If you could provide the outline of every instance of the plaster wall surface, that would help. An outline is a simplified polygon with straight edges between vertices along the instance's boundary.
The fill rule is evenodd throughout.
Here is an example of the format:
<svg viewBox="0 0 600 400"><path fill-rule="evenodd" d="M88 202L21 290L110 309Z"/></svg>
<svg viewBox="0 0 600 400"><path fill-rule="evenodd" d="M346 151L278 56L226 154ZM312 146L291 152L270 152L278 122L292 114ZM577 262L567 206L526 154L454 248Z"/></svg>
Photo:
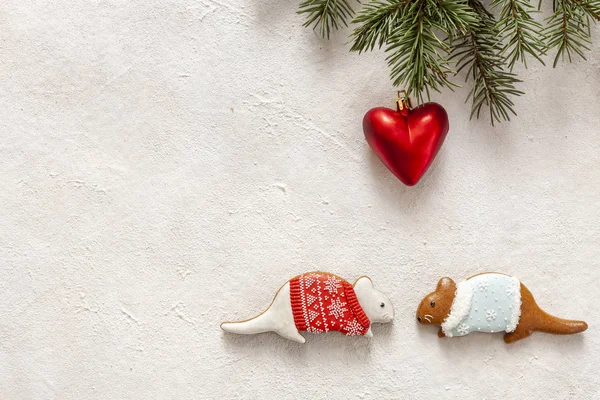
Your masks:
<svg viewBox="0 0 600 400"><path fill-rule="evenodd" d="M0 399L364 399L599 398L600 252L600 39L597 27L588 60L546 68L532 61L529 69L518 68L525 94L515 100L519 117L491 128L486 118L469 121L470 106L464 102L470 86L432 96L449 111L450 134L431 168L416 187L405 187L376 159L363 138L361 120L371 106L393 106L394 94L382 52L360 55L348 52L348 28L323 41L295 13L297 2L266 0L38 1L4 0L0 10ZM263 310L286 279L314 269L333 272L351 281L368 274L378 289L389 295L396 309L395 323L373 327L374 339L309 334L303 346L270 334L237 336L221 332L219 322L247 318ZM517 276L528 286L543 309L558 316L586 320L591 327L584 334L564 337L538 334L510 346L493 334L439 340L433 327L417 326L414 314L419 301L443 275L459 280L483 271L500 271Z"/></svg>

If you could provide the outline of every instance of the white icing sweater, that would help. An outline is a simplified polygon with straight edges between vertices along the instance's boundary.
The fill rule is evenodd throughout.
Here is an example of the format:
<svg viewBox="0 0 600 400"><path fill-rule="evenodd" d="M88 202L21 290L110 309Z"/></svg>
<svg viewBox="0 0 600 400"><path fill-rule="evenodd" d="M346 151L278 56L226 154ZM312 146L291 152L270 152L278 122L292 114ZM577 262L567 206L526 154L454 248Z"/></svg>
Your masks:
<svg viewBox="0 0 600 400"><path fill-rule="evenodd" d="M456 294L452 304L450 313L442 325L442 331L447 337L467 335L472 332L511 332L515 330L521 314L521 300L520 281L516 278L496 273L485 273L461 282L457 285Z"/></svg>

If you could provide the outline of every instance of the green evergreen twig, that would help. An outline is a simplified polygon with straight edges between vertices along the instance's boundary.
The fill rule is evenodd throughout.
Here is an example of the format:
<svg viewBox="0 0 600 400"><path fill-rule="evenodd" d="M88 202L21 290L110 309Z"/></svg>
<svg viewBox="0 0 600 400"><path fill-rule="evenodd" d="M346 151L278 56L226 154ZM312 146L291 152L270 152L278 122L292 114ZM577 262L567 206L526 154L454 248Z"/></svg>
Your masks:
<svg viewBox="0 0 600 400"><path fill-rule="evenodd" d="M375 0L366 4L353 21L354 23L359 25L351 35L352 43L351 51L363 52L373 50L376 45L380 48L385 45L397 26L399 22L404 16L409 4L412 0Z"/></svg>
<svg viewBox="0 0 600 400"><path fill-rule="evenodd" d="M473 79L473 87L466 100L472 99L471 118L475 116L479 118L481 110L485 105L489 110L491 125L502 120L510 120L510 113L516 115L513 102L509 96L518 96L524 93L516 89L515 85L520 81L515 74L506 71L504 58L498 54L501 50L497 40L497 33L492 20L486 24L485 20L458 39L451 58L456 60L459 72L464 69L468 71L467 78Z"/></svg>
<svg viewBox="0 0 600 400"><path fill-rule="evenodd" d="M545 27L531 16L536 11L529 0L492 0L492 6L499 9L498 19L485 7L481 0L369 0L355 17L348 0L305 0L300 5L299 13L308 15L304 26L319 28L322 37L329 37L331 31L347 25L351 18L357 26L351 34L351 51L364 52L372 50L376 47L385 49L394 85L400 86L420 102L430 97L430 90L452 89L457 86L450 76L464 70L474 84L467 99L472 101L471 117L480 115L482 108L489 108L491 124L510 119L510 114L516 114L512 97L523 93L515 87L520 81L511 71L518 61L527 65L527 58L531 56L543 64L542 56L552 49L557 49L554 66L566 56L570 62L575 54L583 57L591 42L590 24L600 20L600 0L554 0L554 13L546 20Z"/></svg>
<svg viewBox="0 0 600 400"><path fill-rule="evenodd" d="M532 18L531 13L535 12L534 6L527 0L492 0L492 7L500 6L500 10L498 18L497 27L503 44L500 54L506 57L509 68L512 69L517 61L523 62L527 67L526 55L528 54L537 59L540 63L545 64L540 56L544 54L545 46L542 35L539 34L543 28L541 24Z"/></svg>
<svg viewBox="0 0 600 400"><path fill-rule="evenodd" d="M423 91L430 97L430 89L438 91L443 87L452 88L453 84L448 78L450 70L446 56L449 51L449 46L437 36L435 30L440 27L436 20L427 11L427 0L418 0L407 6L401 23L388 38L386 51L390 53L387 60L391 70L391 76L394 81L394 85L404 87L409 95L415 95L420 103L423 99Z"/></svg>
<svg viewBox="0 0 600 400"><path fill-rule="evenodd" d="M353 44L351 50L361 52L371 50L377 45L381 47L385 46L389 54L387 59L395 85L405 88L408 94L416 97L421 103L425 95L430 98L430 89L438 91L445 87L452 89L458 85L450 81L448 75L452 72L447 59L451 49L446 39L465 32L471 24L477 22L477 16L464 0L453 1L449 0L373 0L366 5L353 22L361 24L352 34Z"/></svg>
<svg viewBox="0 0 600 400"><path fill-rule="evenodd" d="M553 68L557 65L559 60L564 60L566 55L569 61L572 62L572 57L575 53L585 60L584 50L590 51L589 46L591 43L590 20L595 21L600 20L600 0L555 0L553 4L554 11L553 15L547 18L547 25L544 31L547 51L556 48L557 52L553 64Z"/></svg>
<svg viewBox="0 0 600 400"><path fill-rule="evenodd" d="M298 14L308 14L304 26L307 27L312 25L315 30L319 26L322 37L329 38L331 30L338 30L342 25L347 26L347 21L351 19L354 15L354 11L347 0L305 0L299 4Z"/></svg>

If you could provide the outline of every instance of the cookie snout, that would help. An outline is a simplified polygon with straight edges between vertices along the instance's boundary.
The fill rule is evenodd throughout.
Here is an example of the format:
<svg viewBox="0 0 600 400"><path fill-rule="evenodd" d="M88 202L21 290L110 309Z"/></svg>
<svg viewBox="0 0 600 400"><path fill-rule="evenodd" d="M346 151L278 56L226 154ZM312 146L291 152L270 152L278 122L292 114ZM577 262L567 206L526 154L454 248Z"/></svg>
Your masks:
<svg viewBox="0 0 600 400"><path fill-rule="evenodd" d="M422 310L419 310L416 315L416 320L417 318L418 323L423 324L431 324L433 319L433 316L429 314L420 312L418 312Z"/></svg>

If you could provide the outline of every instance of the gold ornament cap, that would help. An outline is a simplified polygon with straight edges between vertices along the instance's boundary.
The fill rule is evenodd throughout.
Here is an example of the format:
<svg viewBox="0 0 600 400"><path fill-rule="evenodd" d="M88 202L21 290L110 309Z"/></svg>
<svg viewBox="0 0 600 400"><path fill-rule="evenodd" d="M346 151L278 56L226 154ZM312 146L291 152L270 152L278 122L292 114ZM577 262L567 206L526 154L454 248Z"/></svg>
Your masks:
<svg viewBox="0 0 600 400"><path fill-rule="evenodd" d="M406 90L400 90L402 91L398 91L398 95L396 103L398 112L401 112L405 110L407 111L411 110L412 107L410 99L407 94Z"/></svg>

